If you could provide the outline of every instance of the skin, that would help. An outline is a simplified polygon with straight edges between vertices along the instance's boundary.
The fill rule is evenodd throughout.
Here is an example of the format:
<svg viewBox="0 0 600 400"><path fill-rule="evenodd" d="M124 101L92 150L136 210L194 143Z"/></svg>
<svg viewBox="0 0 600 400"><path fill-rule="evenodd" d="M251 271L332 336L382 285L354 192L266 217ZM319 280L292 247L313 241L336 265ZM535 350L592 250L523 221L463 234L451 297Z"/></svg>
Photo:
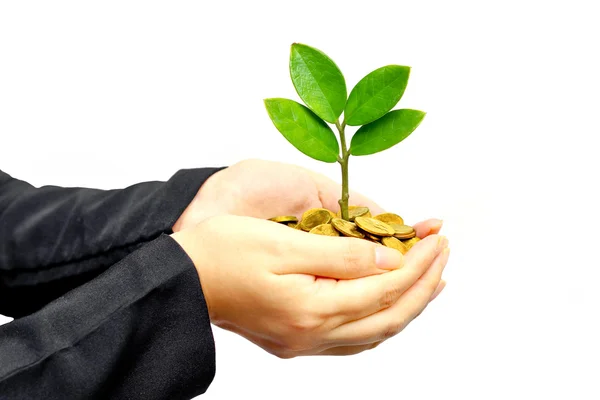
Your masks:
<svg viewBox="0 0 600 400"><path fill-rule="evenodd" d="M395 250L361 239L311 235L264 219L276 215L294 215L298 217L308 208L321 207L337 210L340 186L322 175L297 166L259 160L246 160L214 174L202 187L173 228L173 237L188 254L196 266L212 323L242 336L270 353L282 358L310 355L350 355L371 349L400 332L444 289L445 282L440 278L449 256L448 240L439 234L442 221L431 219L414 225L420 240L404 257ZM368 206L374 215L385 211L372 201L353 191L349 204Z"/></svg>

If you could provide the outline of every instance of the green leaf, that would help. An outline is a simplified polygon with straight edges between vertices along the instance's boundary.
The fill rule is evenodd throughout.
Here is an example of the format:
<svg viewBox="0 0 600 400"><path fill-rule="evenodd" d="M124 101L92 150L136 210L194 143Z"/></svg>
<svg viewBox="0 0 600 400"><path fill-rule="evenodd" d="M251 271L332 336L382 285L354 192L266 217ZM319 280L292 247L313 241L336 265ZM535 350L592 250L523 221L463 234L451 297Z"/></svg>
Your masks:
<svg viewBox="0 0 600 400"><path fill-rule="evenodd" d="M350 154L357 156L373 154L388 149L402 141L407 137L416 129L423 119L426 113L421 111L408 109L398 109L390 112L381 118L369 124L362 126L354 135L351 141Z"/></svg>
<svg viewBox="0 0 600 400"><path fill-rule="evenodd" d="M384 115L394 107L401 98L407 85L410 73L410 67L395 65L389 65L378 69L370 73L366 76L354 87L349 96L345 109L345 120L347 125L354 126L365 125L378 119Z"/></svg>
<svg viewBox="0 0 600 400"><path fill-rule="evenodd" d="M331 163L337 161L339 150L339 144L331 128L308 108L292 100L278 98L264 99L264 102L268 113L275 126L284 137L293 145L304 154L317 160Z"/></svg>
<svg viewBox="0 0 600 400"><path fill-rule="evenodd" d="M334 62L320 50L301 44L296 43L291 46L290 61L290 75L297 92L300 97L309 108L326 122L335 123L345 108L347 91L345 80L340 70Z"/></svg>

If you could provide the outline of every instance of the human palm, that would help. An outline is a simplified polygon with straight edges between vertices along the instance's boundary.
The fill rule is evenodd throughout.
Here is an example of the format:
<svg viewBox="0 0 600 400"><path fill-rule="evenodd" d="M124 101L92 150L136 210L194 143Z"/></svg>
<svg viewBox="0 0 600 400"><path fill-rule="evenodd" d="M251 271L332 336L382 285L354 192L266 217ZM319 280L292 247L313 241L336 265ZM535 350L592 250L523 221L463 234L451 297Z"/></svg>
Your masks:
<svg viewBox="0 0 600 400"><path fill-rule="evenodd" d="M301 167L289 164L259 160L244 160L216 173L206 181L192 202L173 228L174 231L189 228L212 216L227 214L260 218L268 218L279 215L293 215L299 218L307 209L319 207L335 210L339 209L338 200L341 195L341 188L339 184L322 175ZM371 200L355 192L350 192L349 204L367 206L374 215L385 211ZM438 232L441 227L441 220L429 220L415 225L419 238Z"/></svg>
<svg viewBox="0 0 600 400"><path fill-rule="evenodd" d="M304 248L300 244L315 238L315 243L309 243L301 256L293 256L291 250L282 252L289 258L278 259L273 263L280 266L298 260L307 261L302 272L290 275L291 287L297 289L307 282L327 285L338 280L327 279L322 271L315 272L312 264L324 261L310 258L323 253L313 249L335 243L324 238L319 239L307 234L302 240L290 236L301 234L293 230L278 232L272 237L269 232L282 228L250 218L243 220L238 217L220 217L201 223L210 217L222 215L233 215L263 219L279 215L293 215L300 217L307 209L318 207L337 210L341 189L340 185L322 175L294 165L258 160L246 160L220 171L207 180L172 230L182 230L193 238L187 248L200 253L197 257L204 290L210 309L230 310L233 316L246 316L247 312L238 311L250 302L256 312L257 296L268 291L270 296L264 304L266 309L282 305L291 292L287 289L282 299L273 294L275 289L260 290L257 281L264 275L251 268L263 268L268 264L265 260L282 251L268 250L270 245L279 250L292 243L295 252ZM236 324L214 312L211 318L223 327L239 334L270 352L286 357L311 354L334 355L354 354L375 347L389 336L375 337L374 341L327 345L322 348L305 348L301 351L281 352L280 345L258 327L241 322ZM418 302L410 300L411 307L419 308L431 301L444 289L445 282L440 279L441 271L430 262L418 263L428 271L407 292L432 295ZM338 259L344 264L342 270L346 269L353 257L365 256L355 264L363 268L369 265L369 250L357 252L350 258L344 256L351 242L337 250L333 249L335 256L323 264L330 268ZM413 225L419 238L440 232L441 221L432 219ZM420 311L409 317L401 316L408 311L407 301L399 302L397 306L390 308L389 314L394 326L398 326L397 320L408 322L417 316ZM374 202L357 193L350 193L350 204L368 206L374 215L385 211ZM418 244L406 256L402 270L409 271L414 260L423 260L428 252ZM235 281L236 271L240 271L235 254L244 254L244 263L254 272L243 276L239 281ZM248 320L255 324L277 314L276 322L286 321L279 310L264 312L264 318L258 318L254 315ZM311 319L310 311L305 308L298 312L297 318ZM219 293L236 293L236 296L225 296L223 305L219 307ZM294 332L282 335L285 340L296 340L300 335ZM425 276L436 275L428 285L424 284ZM361 284L361 279L348 279L349 284ZM260 325L272 330L275 324L271 322ZM430 245L436 241L433 237L421 242ZM253 300L242 302L243 292ZM316 313L320 316L323 312L319 302ZM384 331L395 334L399 330L395 328ZM445 266L447 253L445 258L437 261ZM366 246L370 242L358 240ZM405 291L393 290L398 295ZM377 325L369 323L364 326L372 327ZM309 331L311 337L317 333ZM197 226L202 229L188 229ZM248 287L248 279L253 281ZM430 287L433 282L438 287ZM360 293L358 289L350 293ZM230 239L223 242L222 237ZM245 239L240 242L236 237ZM324 293L320 290L312 293ZM350 328L350 332L359 332Z"/></svg>

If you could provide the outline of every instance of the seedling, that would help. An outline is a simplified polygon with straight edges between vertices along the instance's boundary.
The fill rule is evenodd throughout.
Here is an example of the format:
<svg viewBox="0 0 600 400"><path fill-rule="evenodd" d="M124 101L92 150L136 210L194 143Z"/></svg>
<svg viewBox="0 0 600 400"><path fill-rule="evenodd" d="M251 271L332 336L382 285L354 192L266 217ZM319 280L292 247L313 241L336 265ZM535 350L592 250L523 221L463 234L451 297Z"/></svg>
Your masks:
<svg viewBox="0 0 600 400"><path fill-rule="evenodd" d="M399 143L411 134L423 120L426 112L410 109L399 109L391 111L400 100L406 88L410 73L410 67L397 65L388 65L375 70L367 75L357 83L348 96L345 79L337 65L323 52L307 45L295 43L291 47L289 68L292 82L299 96L306 106L292 100L281 98L270 98L264 100L267 111L274 125L285 138L300 151L311 158L328 163L338 162L341 166L342 178L342 192L339 202L342 219L349 220L348 213L349 183L348 165L350 156L363 156L377 153L390 148ZM346 126L360 126L351 139L349 149L346 143L345 130ZM335 126L339 135L339 142L328 123Z"/></svg>

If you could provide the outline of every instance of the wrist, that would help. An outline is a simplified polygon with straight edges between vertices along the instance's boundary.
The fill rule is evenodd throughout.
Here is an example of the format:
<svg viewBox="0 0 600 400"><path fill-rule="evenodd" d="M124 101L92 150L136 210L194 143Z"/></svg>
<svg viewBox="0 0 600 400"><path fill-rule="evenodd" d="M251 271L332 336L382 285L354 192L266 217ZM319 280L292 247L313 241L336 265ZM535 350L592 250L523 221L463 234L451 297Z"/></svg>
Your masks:
<svg viewBox="0 0 600 400"><path fill-rule="evenodd" d="M172 231L176 233L194 226L211 215L215 213L214 209L217 198L215 188L220 175L223 170L220 170L210 176L202 185L192 200L188 205L172 227Z"/></svg>
<svg viewBox="0 0 600 400"><path fill-rule="evenodd" d="M202 263L202 254L201 245L202 241L198 236L197 229L185 229L170 235L172 239L176 241L183 250L188 256L192 262L197 273L200 286L208 309L210 321L214 321L214 300L212 297L212 292L210 291L207 274L201 272L201 266L206 266L206 260Z"/></svg>

